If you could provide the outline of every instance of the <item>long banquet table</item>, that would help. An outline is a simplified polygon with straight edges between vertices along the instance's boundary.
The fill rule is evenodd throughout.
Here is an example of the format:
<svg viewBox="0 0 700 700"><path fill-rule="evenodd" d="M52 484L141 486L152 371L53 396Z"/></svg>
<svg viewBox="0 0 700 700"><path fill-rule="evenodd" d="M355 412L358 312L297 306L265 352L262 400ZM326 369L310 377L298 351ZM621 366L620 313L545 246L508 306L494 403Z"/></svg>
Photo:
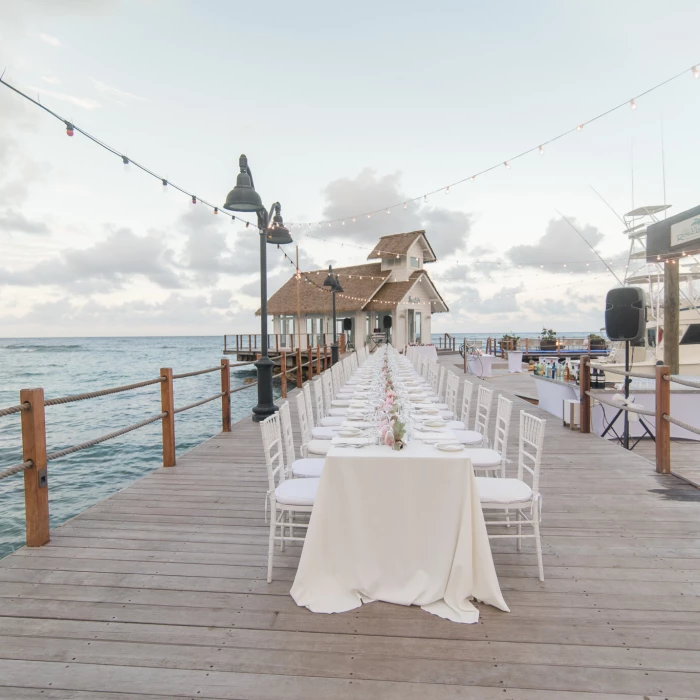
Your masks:
<svg viewBox="0 0 700 700"><path fill-rule="evenodd" d="M474 599L508 611L499 586L493 562L469 451L443 452L435 445L413 439L399 452L385 445L369 444L361 448L335 445L328 451L291 596L298 604L318 613L344 612L376 600L405 605L418 605L429 612L456 622L473 623L478 621L478 610L469 600ZM404 377L411 374L409 361L399 361ZM333 438L344 445L362 440Z"/></svg>

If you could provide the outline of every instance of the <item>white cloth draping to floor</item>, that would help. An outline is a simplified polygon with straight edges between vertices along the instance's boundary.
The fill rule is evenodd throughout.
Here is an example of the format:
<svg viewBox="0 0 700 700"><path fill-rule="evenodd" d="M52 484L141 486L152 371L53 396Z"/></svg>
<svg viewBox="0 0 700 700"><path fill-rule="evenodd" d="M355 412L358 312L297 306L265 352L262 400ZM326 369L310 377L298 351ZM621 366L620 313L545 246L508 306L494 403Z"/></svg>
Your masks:
<svg viewBox="0 0 700 700"><path fill-rule="evenodd" d="M508 351L508 367L510 373L521 373L522 369L523 351Z"/></svg>
<svg viewBox="0 0 700 700"><path fill-rule="evenodd" d="M424 610L450 620L471 623L478 622L478 611L468 599L473 598L508 612L497 579L471 462L465 453L445 453L433 446L413 441L400 452L385 446L373 445L359 449L332 447L327 456L296 577L290 593L295 601L315 612L343 612L376 600L405 605L420 605Z"/></svg>
<svg viewBox="0 0 700 700"><path fill-rule="evenodd" d="M425 357L432 361L437 361L438 358L436 346L432 345L427 345L425 346L408 346L407 352L406 356L413 361L414 358L421 358Z"/></svg>
<svg viewBox="0 0 700 700"><path fill-rule="evenodd" d="M485 355L468 355L468 373L480 377L492 377L492 365L497 359L501 359L493 355L483 354Z"/></svg>

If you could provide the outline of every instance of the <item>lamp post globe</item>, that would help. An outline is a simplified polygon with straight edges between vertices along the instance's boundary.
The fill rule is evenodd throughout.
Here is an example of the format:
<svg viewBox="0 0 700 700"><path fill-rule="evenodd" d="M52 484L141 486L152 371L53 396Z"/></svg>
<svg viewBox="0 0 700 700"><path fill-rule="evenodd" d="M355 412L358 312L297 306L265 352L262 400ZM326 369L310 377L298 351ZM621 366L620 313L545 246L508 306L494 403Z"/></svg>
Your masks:
<svg viewBox="0 0 700 700"><path fill-rule="evenodd" d="M276 411L278 407L274 404L272 381L274 364L269 357L268 350L267 293L267 272L266 247L267 243L279 245L291 243L292 239L289 231L284 225L279 202L275 202L268 213L262 202L260 195L255 191L252 173L245 155L239 157L239 172L236 185L229 193L223 208L229 211L244 213L256 213L260 243L261 349L261 356L254 364L257 372L258 403L252 410L254 421L260 422Z"/></svg>

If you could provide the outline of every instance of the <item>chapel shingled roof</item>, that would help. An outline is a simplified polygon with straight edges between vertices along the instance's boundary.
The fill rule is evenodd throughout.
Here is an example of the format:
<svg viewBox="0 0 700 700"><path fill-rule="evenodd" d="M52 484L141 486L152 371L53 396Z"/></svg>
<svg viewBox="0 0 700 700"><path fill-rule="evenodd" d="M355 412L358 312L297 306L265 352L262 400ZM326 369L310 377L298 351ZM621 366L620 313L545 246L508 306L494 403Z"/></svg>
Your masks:
<svg viewBox="0 0 700 700"><path fill-rule="evenodd" d="M433 250L426 238L424 229L412 232L393 234L381 237L379 241L367 259L374 259L387 258L393 255L405 255L416 240L422 237L426 248L426 254L424 257L424 262L435 262L437 259Z"/></svg>

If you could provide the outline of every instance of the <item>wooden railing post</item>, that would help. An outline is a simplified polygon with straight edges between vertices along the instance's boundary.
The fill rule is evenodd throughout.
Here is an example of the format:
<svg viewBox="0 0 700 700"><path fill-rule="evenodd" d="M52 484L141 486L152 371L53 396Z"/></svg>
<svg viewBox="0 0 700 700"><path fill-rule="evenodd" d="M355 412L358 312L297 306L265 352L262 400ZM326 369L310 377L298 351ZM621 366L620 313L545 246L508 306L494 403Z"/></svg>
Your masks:
<svg viewBox="0 0 700 700"><path fill-rule="evenodd" d="M296 378L297 388L302 388L303 380L302 371L302 367L301 348L298 347L296 351L297 374Z"/></svg>
<svg viewBox="0 0 700 700"><path fill-rule="evenodd" d="M321 360L320 345L317 344L316 349L316 368L317 374L319 374L320 376L321 370Z"/></svg>
<svg viewBox="0 0 700 700"><path fill-rule="evenodd" d="M529 338L526 338L525 341L525 350L526 354L529 354Z"/></svg>
<svg viewBox="0 0 700 700"><path fill-rule="evenodd" d="M327 368L331 366L331 360L332 360L330 347L326 345L324 348L326 355L326 366Z"/></svg>
<svg viewBox="0 0 700 700"><path fill-rule="evenodd" d="M307 344L307 360L308 364L307 377L310 382L313 377L313 348Z"/></svg>
<svg viewBox="0 0 700 700"><path fill-rule="evenodd" d="M46 444L44 401L44 391L40 388L20 390L20 403L29 402L30 409L21 412L21 420L23 455L23 461L33 461L33 467L24 470L25 513L26 519L26 542L28 547L37 547L45 544L50 540Z"/></svg>
<svg viewBox="0 0 700 700"><path fill-rule="evenodd" d="M580 357L579 378L580 400L580 433L590 433L591 413L591 402L590 398L586 392L590 390L590 358L587 354Z"/></svg>
<svg viewBox="0 0 700 700"><path fill-rule="evenodd" d="M166 378L161 383L161 411L167 414L162 419L163 464L163 467L171 467L176 465L174 412L173 373L172 368L161 368L160 372L160 376Z"/></svg>
<svg viewBox="0 0 700 700"><path fill-rule="evenodd" d="M339 349L340 355L343 355L346 351L346 337L345 333L341 333L339 337Z"/></svg>
<svg viewBox="0 0 700 700"><path fill-rule="evenodd" d="M279 352L279 334L275 334L275 351L278 352Z"/></svg>
<svg viewBox="0 0 700 700"><path fill-rule="evenodd" d="M231 432L231 410L230 387L230 363L228 359L221 359L221 390L223 394L221 398L222 402L222 432Z"/></svg>
<svg viewBox="0 0 700 700"><path fill-rule="evenodd" d="M281 353L281 362L280 366L281 376L281 392L282 398L287 398L287 362L286 351L283 350Z"/></svg>
<svg viewBox="0 0 700 700"><path fill-rule="evenodd" d="M224 353L226 353L227 349L227 337L225 333L224 335Z"/></svg>
<svg viewBox="0 0 700 700"><path fill-rule="evenodd" d="M658 365L656 369L656 397L655 406L656 414L655 418L656 428L655 444L656 448L656 469L658 473L668 474L671 470L671 423L662 417L671 414L671 382L664 379L664 375L670 375L670 367L666 365Z"/></svg>
<svg viewBox="0 0 700 700"><path fill-rule="evenodd" d="M328 369L328 348L324 338L323 359L323 364L324 370Z"/></svg>

